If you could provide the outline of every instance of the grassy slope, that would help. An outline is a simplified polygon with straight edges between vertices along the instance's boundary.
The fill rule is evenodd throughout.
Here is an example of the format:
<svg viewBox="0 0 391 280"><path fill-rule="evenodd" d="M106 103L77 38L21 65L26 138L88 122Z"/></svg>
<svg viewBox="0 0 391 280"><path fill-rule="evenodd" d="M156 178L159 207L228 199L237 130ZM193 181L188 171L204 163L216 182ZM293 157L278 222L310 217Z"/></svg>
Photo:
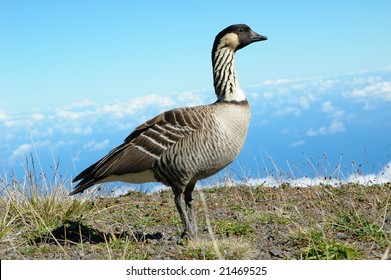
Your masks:
<svg viewBox="0 0 391 280"><path fill-rule="evenodd" d="M172 192L168 190L149 195L135 191L123 197L107 198L92 196L81 198L69 197L60 183L46 191L37 191L35 182L23 184L0 181L2 193L0 200L0 259L215 259L219 258L232 259L373 259L390 258L391 230L391 184L367 187L351 184L340 187L316 186L305 188L296 188L285 185L278 188L240 186L204 189L204 207L198 191L195 193L198 222L202 234L198 241L177 242L181 229L181 223L174 204ZM210 229L214 234L215 242L211 242ZM211 228L207 228L206 217L210 222Z"/></svg>

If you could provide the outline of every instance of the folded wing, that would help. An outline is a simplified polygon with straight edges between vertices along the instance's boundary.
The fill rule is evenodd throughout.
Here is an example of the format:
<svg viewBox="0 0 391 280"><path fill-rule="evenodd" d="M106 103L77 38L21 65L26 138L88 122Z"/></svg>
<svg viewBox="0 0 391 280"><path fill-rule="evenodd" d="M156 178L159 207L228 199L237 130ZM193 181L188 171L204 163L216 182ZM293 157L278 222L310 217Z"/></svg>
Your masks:
<svg viewBox="0 0 391 280"><path fill-rule="evenodd" d="M134 173L134 176L153 169L154 162L160 158L167 150L170 147L174 145L183 138L188 136L201 127L206 113L205 106L197 106L199 107L182 108L171 110L161 114L139 126L125 139L124 143L110 151L107 155L83 171L73 179L73 182L80 181L73 191L69 194L72 195L81 192L95 184L106 181L116 181L106 179L125 177L130 178ZM151 181L150 177L145 181Z"/></svg>

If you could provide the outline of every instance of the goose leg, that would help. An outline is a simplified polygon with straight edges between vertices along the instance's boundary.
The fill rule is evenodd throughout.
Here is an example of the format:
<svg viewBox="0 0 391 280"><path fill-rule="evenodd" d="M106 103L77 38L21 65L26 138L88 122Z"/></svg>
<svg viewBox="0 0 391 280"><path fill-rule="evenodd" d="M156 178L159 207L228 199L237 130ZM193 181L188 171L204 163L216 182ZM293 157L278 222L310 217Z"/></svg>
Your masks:
<svg viewBox="0 0 391 280"><path fill-rule="evenodd" d="M188 215L190 224L191 230L194 236L197 236L199 232L197 221L194 209L194 201L192 195L193 189L194 191L195 185L197 183L190 183L186 188L184 194L185 198L185 202Z"/></svg>
<svg viewBox="0 0 391 280"><path fill-rule="evenodd" d="M191 237L195 234L194 233L191 227L190 221L187 213L185 203L183 197L183 193L180 191L175 191L174 194L175 195L174 200L183 224L184 230L181 236L182 238L187 237Z"/></svg>

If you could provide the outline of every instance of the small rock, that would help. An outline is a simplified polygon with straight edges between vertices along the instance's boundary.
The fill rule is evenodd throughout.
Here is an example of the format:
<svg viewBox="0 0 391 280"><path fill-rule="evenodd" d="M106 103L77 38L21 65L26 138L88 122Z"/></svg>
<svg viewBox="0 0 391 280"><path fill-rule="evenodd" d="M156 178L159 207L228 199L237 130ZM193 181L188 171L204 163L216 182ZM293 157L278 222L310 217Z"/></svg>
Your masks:
<svg viewBox="0 0 391 280"><path fill-rule="evenodd" d="M342 240L345 240L347 238L347 234L342 232L338 232L337 235L338 238Z"/></svg>
<svg viewBox="0 0 391 280"><path fill-rule="evenodd" d="M9 249L9 251L8 249L2 257L2 259L6 259L15 257L16 255L17 257L17 251L14 249Z"/></svg>
<svg viewBox="0 0 391 280"><path fill-rule="evenodd" d="M275 240L274 236L269 236L268 235L267 240L271 241Z"/></svg>
<svg viewBox="0 0 391 280"><path fill-rule="evenodd" d="M281 250L280 250L276 248L273 248L269 250L270 255L273 257L282 257L282 253Z"/></svg>
<svg viewBox="0 0 391 280"><path fill-rule="evenodd" d="M247 219L243 216L236 216L236 218L239 222L243 222Z"/></svg>

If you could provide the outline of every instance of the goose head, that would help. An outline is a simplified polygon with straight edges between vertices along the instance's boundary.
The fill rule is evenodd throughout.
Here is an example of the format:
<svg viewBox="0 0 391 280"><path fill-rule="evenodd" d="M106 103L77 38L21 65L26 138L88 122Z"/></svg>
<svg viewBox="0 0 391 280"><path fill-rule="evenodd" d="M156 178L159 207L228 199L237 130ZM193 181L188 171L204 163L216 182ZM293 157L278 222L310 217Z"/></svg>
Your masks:
<svg viewBox="0 0 391 280"><path fill-rule="evenodd" d="M225 48L228 48L235 52L236 51L254 42L262 41L268 39L267 37L259 34L253 31L248 25L244 24L236 24L227 27L218 34L215 39L213 47L213 53L218 50Z"/></svg>

